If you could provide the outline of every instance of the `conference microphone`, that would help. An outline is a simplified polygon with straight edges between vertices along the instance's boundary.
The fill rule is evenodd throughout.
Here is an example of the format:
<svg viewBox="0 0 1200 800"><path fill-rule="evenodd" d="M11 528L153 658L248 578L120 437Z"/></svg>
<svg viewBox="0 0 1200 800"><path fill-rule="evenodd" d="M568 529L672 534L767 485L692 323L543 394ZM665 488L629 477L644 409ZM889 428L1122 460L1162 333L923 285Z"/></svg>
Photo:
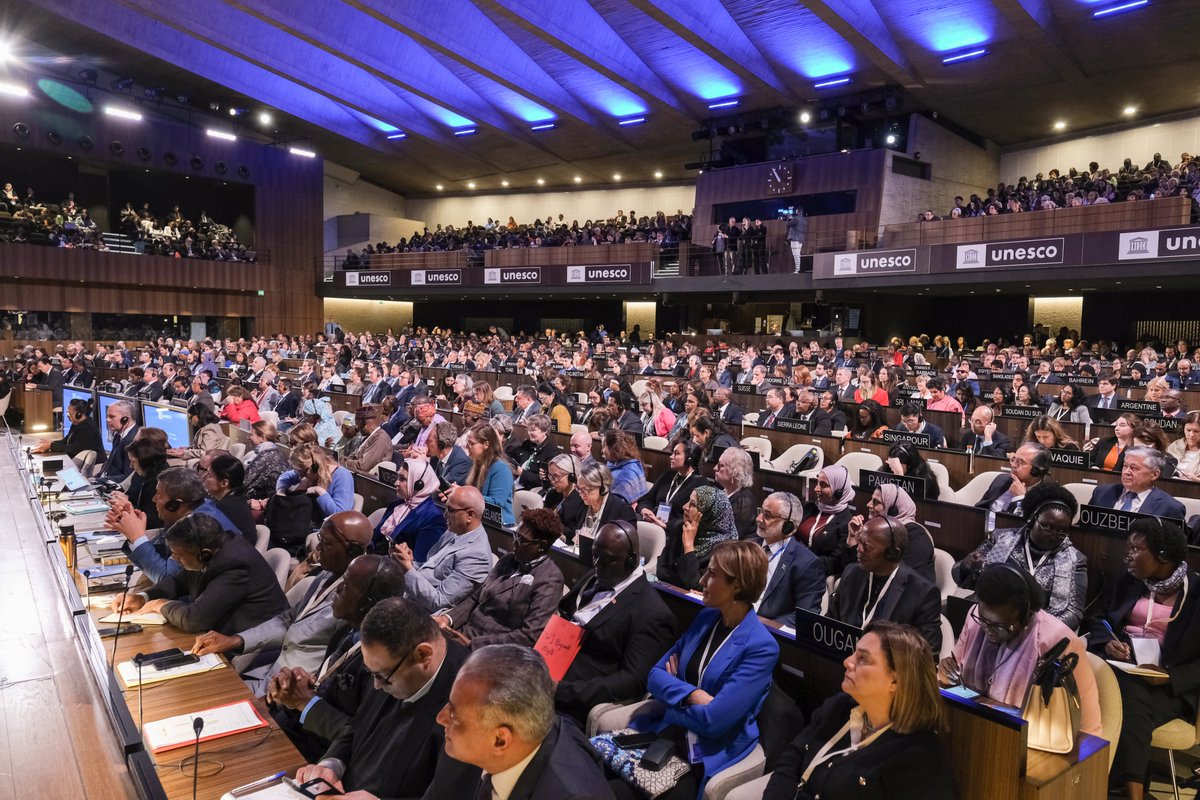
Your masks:
<svg viewBox="0 0 1200 800"><path fill-rule="evenodd" d="M199 755L200 745L200 736L204 726L204 721L202 717L197 717L193 719L193 727L195 735L195 743L193 773L193 789L192 800L196 800L197 796Z"/></svg>
<svg viewBox="0 0 1200 800"><path fill-rule="evenodd" d="M138 681L138 709L139 713L138 724L139 733L143 728L142 671L145 661L145 654L140 652L133 657L132 662L137 667Z"/></svg>
<svg viewBox="0 0 1200 800"><path fill-rule="evenodd" d="M127 564L125 571L125 575L124 584L122 592L122 603L119 612L113 639L113 648L110 660L110 671L114 670L117 646L121 632L121 625L125 607L124 597L127 593L130 580L134 570L134 564Z"/></svg>
<svg viewBox="0 0 1200 800"><path fill-rule="evenodd" d="M90 583L91 569L83 569L81 573L85 581L85 604L88 609L91 610L90 601Z"/></svg>

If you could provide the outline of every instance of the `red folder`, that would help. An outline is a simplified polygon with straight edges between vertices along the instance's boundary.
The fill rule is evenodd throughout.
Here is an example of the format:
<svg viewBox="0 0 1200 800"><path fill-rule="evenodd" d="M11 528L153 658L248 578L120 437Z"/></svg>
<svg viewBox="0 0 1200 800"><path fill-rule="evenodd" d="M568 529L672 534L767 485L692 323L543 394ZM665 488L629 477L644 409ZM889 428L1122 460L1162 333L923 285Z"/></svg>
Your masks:
<svg viewBox="0 0 1200 800"><path fill-rule="evenodd" d="M584 628L556 614L552 616L534 647L546 661L552 680L561 681L581 648L584 634Z"/></svg>

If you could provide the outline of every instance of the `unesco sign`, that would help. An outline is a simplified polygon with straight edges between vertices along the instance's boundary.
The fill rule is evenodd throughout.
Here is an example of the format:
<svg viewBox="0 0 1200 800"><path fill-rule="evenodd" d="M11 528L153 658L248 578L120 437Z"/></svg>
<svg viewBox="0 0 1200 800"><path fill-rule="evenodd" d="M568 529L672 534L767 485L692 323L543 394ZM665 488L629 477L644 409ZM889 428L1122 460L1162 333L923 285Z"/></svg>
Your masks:
<svg viewBox="0 0 1200 800"><path fill-rule="evenodd" d="M444 269L442 270L411 270L411 286L463 286L463 280L462 269Z"/></svg>
<svg viewBox="0 0 1200 800"><path fill-rule="evenodd" d="M633 283L633 272L631 264L608 265L567 266L567 283L598 284Z"/></svg>
<svg viewBox="0 0 1200 800"><path fill-rule="evenodd" d="M839 253L834 258L834 276L864 275L902 273L915 273L917 269L917 258L915 249L888 251L876 251L868 254L860 253Z"/></svg>
<svg viewBox="0 0 1200 800"><path fill-rule="evenodd" d="M385 271L379 271L375 272L345 272L345 286L350 287L375 286L391 287L391 272Z"/></svg>
<svg viewBox="0 0 1200 800"><path fill-rule="evenodd" d="M484 272L484 284L489 285L537 285L541 283L541 269L534 267L506 268L487 268Z"/></svg>
<svg viewBox="0 0 1200 800"><path fill-rule="evenodd" d="M1193 258L1200 257L1200 227L1168 230L1137 231L1119 234L1118 260L1138 260L1172 258Z"/></svg>
<svg viewBox="0 0 1200 800"><path fill-rule="evenodd" d="M956 250L956 269L979 269L1060 265L1064 263L1065 239L1055 238L1012 241L983 244L959 245Z"/></svg>

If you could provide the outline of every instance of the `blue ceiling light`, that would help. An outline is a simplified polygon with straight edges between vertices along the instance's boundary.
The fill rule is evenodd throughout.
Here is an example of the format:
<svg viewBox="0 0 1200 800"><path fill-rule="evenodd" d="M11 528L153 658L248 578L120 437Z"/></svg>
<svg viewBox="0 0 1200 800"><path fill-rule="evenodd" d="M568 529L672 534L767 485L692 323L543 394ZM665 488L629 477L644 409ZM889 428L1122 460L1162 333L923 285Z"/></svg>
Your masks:
<svg viewBox="0 0 1200 800"><path fill-rule="evenodd" d="M942 58L942 63L947 65L980 58L989 54L987 49L981 47L958 53Z"/></svg>
<svg viewBox="0 0 1200 800"><path fill-rule="evenodd" d="M646 116L638 116L634 117L631 117L624 119L618 121L618 125L623 127L636 125L644 123L647 119Z"/></svg>
<svg viewBox="0 0 1200 800"><path fill-rule="evenodd" d="M475 134L477 132L477 128L472 127L470 128L465 128L454 131L454 136L467 136Z"/></svg>
<svg viewBox="0 0 1200 800"><path fill-rule="evenodd" d="M739 104L740 100L736 98L731 98L709 103L707 107L711 110L723 109L735 107Z"/></svg>
<svg viewBox="0 0 1200 800"><path fill-rule="evenodd" d="M557 128L557 123L553 122L549 122L547 123L543 123L531 126L531 131L536 132L550 130Z"/></svg>
<svg viewBox="0 0 1200 800"><path fill-rule="evenodd" d="M835 78L815 83L814 85L814 89L822 89L849 84L852 79L848 76L843 76L841 77Z"/></svg>
<svg viewBox="0 0 1200 800"><path fill-rule="evenodd" d="M1098 9L1092 13L1094 18L1101 18L1121 13L1139 8L1149 4L1149 0L1128 0L1124 2Z"/></svg>
<svg viewBox="0 0 1200 800"><path fill-rule="evenodd" d="M398 132L391 133L386 136L387 140L401 140L407 138L407 134L402 131L396 131Z"/></svg>

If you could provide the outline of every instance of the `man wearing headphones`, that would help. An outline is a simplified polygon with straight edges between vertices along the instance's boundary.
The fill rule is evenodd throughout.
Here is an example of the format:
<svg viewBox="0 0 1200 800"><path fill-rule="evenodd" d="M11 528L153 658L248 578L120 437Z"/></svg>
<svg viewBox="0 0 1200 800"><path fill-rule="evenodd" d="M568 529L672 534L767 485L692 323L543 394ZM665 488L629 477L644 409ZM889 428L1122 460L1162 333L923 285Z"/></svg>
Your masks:
<svg viewBox="0 0 1200 800"><path fill-rule="evenodd" d="M451 686L468 655L467 648L446 638L422 608L403 598L390 598L377 604L362 620L361 653L363 668L374 687L364 695L350 723L332 742L319 761L301 768L295 777L298 783L321 778L358 800L419 796L430 786L444 743L444 729L435 721L439 711L448 703ZM477 772L466 791L478 786Z"/></svg>
<svg viewBox="0 0 1200 800"><path fill-rule="evenodd" d="M182 568L178 561L170 558L166 536L159 535L151 539L148 535L146 514L132 506L128 499L121 497L113 500L104 524L123 535L127 540L121 547L131 560L151 582L157 583L180 572ZM206 495L201 478L195 471L185 467L172 467L159 473L153 501L165 530L196 513L212 517L224 531L242 536L240 530Z"/></svg>
<svg viewBox="0 0 1200 800"><path fill-rule="evenodd" d="M103 446L99 429L91 417L90 411L91 403L79 398L70 401L65 411L66 419L72 424L68 433L62 440L43 440L33 447L32 453L64 453L73 458L85 451L92 450L98 455L102 452Z"/></svg>
<svg viewBox="0 0 1200 800"><path fill-rule="evenodd" d="M117 401L110 405L106 413L106 423L109 434L112 438L110 454L99 471L100 476L119 484L131 475L133 469L125 449L140 429L135 420L136 415L132 404L127 401Z"/></svg>
<svg viewBox="0 0 1200 800"><path fill-rule="evenodd" d="M903 432L922 433L929 435L929 446L933 448L944 448L946 444L944 433L941 428L925 420L920 406L914 403L905 403L900 409L900 423L895 426L894 430Z"/></svg>
<svg viewBox="0 0 1200 800"><path fill-rule="evenodd" d="M153 612L161 613L169 624L184 632L195 633L212 629L224 633L231 633L258 625L285 611L287 601L273 570L263 557L243 536L226 532L214 518L195 513L170 528L164 535L173 561L180 563L180 573L168 576L144 592L119 594L113 601L114 610Z"/></svg>
<svg viewBox="0 0 1200 800"><path fill-rule="evenodd" d="M286 594L290 606L282 613L250 629L228 636L216 631L209 631L197 637L191 651L199 656L214 653L242 653L233 663L258 697L264 695L273 676L282 669L298 667L311 671L318 671L330 641L341 634L346 625L332 615L332 598L350 562L365 551L373 532L368 518L359 512L347 511L328 516L323 522L314 553L320 571L312 571Z"/></svg>
<svg viewBox="0 0 1200 800"><path fill-rule="evenodd" d="M940 654L942 640L940 623L941 597L936 586L915 573L903 560L908 535L905 526L888 515L869 519L857 537L857 563L847 566L829 606L828 617L861 628L875 620L884 620L914 626L930 644L934 654Z"/></svg>
<svg viewBox="0 0 1200 800"><path fill-rule="evenodd" d="M1049 450L1039 443L1030 441L1023 444L1009 457L1011 472L996 477L975 506L998 513L1020 514L1022 509L1022 501L1028 490L1047 479L1051 466Z"/></svg>
<svg viewBox="0 0 1200 800"><path fill-rule="evenodd" d="M756 519L757 534L768 558L768 566L766 587L755 607L758 615L795 627L795 612L797 608L820 614L821 600L826 588L826 578L823 563L808 547L793 537L803 519L803 504L796 496L786 492L774 492L765 499Z"/></svg>
<svg viewBox="0 0 1200 800"><path fill-rule="evenodd" d="M362 667L360 628L367 613L381 601L404 594L404 573L394 560L386 556L362 555L350 562L343 579L333 591L330 604L332 618L344 624L342 632L331 639L317 668L311 671L301 667L283 668L269 682L267 698L276 721L309 762L316 763L326 751L330 742L348 725L365 693L370 690L373 679Z"/></svg>
<svg viewBox="0 0 1200 800"><path fill-rule="evenodd" d="M558 615L585 629L582 646L556 689L555 704L560 712L570 715L582 724L591 708L601 703L619 703L639 698L645 694L648 673L675 637L675 618L648 581L640 564L638 532L635 525L625 520L604 524L596 534L592 549L593 569L581 577L558 605Z"/></svg>

